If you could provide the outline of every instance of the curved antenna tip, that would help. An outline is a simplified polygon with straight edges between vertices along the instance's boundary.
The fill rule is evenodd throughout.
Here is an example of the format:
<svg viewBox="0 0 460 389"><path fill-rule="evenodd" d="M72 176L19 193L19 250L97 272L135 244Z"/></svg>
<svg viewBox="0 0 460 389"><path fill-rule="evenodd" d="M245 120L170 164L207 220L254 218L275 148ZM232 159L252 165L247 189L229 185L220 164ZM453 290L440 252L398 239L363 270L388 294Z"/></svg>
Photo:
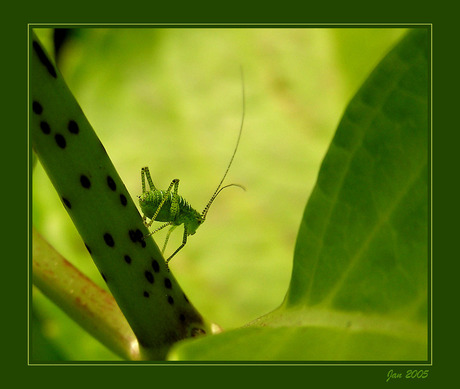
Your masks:
<svg viewBox="0 0 460 389"><path fill-rule="evenodd" d="M245 94L244 77L243 68L240 64L240 69L242 85L242 114L240 127L236 145L235 147L229 163L223 176L216 190L203 211L201 216L203 220L204 220L209 209L211 205L221 190L229 186L238 186L245 190L247 190L244 187L238 184L230 184L223 187L222 186L223 183L232 164L235 155L239 145L243 128L244 121L245 115Z"/></svg>

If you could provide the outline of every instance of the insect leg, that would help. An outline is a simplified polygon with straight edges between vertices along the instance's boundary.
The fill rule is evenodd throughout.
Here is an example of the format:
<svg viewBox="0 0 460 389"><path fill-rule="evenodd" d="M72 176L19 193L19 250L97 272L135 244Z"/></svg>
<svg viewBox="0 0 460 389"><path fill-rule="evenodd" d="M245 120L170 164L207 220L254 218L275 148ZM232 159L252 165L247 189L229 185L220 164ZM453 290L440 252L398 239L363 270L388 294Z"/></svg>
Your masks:
<svg viewBox="0 0 460 389"><path fill-rule="evenodd" d="M169 230L166 236L164 244L162 250L162 254L164 254L167 244L169 240L170 235L174 230L177 226L178 225L173 225Z"/></svg>
<svg viewBox="0 0 460 389"><path fill-rule="evenodd" d="M161 226L155 229L155 230L144 236L144 239L150 236L166 227L172 224L172 222L168 222L161 225ZM169 233L168 234L169 236Z"/></svg>
<svg viewBox="0 0 460 389"><path fill-rule="evenodd" d="M179 247L179 248L175 250L173 254L166 260L166 265L168 268L168 264L171 259L184 247L187 241L187 235L188 237L187 231L187 229L184 223L184 233L182 243Z"/></svg>
<svg viewBox="0 0 460 389"><path fill-rule="evenodd" d="M179 179L175 179L174 181L173 179L174 186L174 190L172 196L171 206L170 211L172 221L173 220L175 220L180 208L179 203L178 187L179 183Z"/></svg>
<svg viewBox="0 0 460 389"><path fill-rule="evenodd" d="M145 167L145 172L148 183L150 187L150 190L154 190L156 189L153 183L153 181L150 175L149 168L147 167Z"/></svg>
<svg viewBox="0 0 460 389"><path fill-rule="evenodd" d="M145 178L146 178L150 188L150 190L156 190L155 185L154 187L153 181L150 175L149 168L147 167L143 167L141 170L142 188L142 192L144 193L146 192L145 183Z"/></svg>
<svg viewBox="0 0 460 389"><path fill-rule="evenodd" d="M178 202L177 197L178 185L179 181L178 179L174 179L171 183L166 192L163 194L163 198L158 207L154 215L152 216L151 221L152 222L155 220L159 213L162 207L166 201L168 199L171 192L172 187L174 186L174 195L172 199L171 206L172 209L175 201L177 204L177 209L178 207ZM172 221L173 221L175 217L174 213L174 217L171 217ZM177 213L177 211L174 212Z"/></svg>
<svg viewBox="0 0 460 389"><path fill-rule="evenodd" d="M145 186L145 169L147 168L142 168L141 171L141 176L142 190L143 195L146 191Z"/></svg>

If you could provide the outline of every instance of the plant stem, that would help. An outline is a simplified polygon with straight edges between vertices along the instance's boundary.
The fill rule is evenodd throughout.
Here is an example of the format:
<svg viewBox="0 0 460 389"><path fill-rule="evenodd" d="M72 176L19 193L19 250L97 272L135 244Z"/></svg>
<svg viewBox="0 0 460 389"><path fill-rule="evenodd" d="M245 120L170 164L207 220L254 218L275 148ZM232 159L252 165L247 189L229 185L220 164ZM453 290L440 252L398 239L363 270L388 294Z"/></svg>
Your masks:
<svg viewBox="0 0 460 389"><path fill-rule="evenodd" d="M152 238L145 238L149 233L131 197L102 144L56 66L45 51L32 30L30 37L30 130L33 148L50 179L97 267L138 340L141 358L159 360L164 359L171 345L182 339L212 332L211 328L193 306L167 268L160 252ZM69 300L67 304L87 303L86 298L78 295L78 299ZM57 301L61 301L59 294L52 294ZM109 329L101 333L111 333Z"/></svg>
<svg viewBox="0 0 460 389"><path fill-rule="evenodd" d="M137 339L114 299L110 294L98 286L69 262L50 245L34 228L33 230L33 282L44 294L54 302L85 330L118 355L127 359L139 359L139 352Z"/></svg>

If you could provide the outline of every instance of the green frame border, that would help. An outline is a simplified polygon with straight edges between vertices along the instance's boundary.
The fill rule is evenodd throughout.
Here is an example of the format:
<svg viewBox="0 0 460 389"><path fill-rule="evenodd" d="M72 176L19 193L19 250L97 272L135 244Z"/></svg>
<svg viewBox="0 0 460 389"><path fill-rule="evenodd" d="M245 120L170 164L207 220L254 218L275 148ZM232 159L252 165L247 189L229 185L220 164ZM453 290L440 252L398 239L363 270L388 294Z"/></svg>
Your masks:
<svg viewBox="0 0 460 389"><path fill-rule="evenodd" d="M178 27L185 28L218 27L237 28L242 26L260 28L265 27L288 28L299 27L322 27L326 28L341 27L412 27L417 26L430 28L431 33L431 65L433 61L433 24L419 23L415 24L409 23L380 24L368 23L357 24L347 23L335 23L327 24L307 23L277 24L263 23L265 24L215 23L204 24L196 23L166 23L144 24L135 23L121 24L104 23L103 25L95 23L89 23L87 24L71 24L75 26L94 27L98 26L105 27L128 27L136 25L141 27L154 26L173 28ZM406 363L400 364L386 364L381 365L377 363L355 364L342 363L338 364L319 364L323 367L332 365L351 366L368 366L373 372L370 376L381 378L382 372L391 369L400 369L404 366L433 366L433 317L432 314L429 323L429 359L427 363L417 364ZM431 258L430 265L431 273L429 279L429 292L430 292L429 303L432 311L433 303L433 233L432 228L433 224L433 182L432 178L435 168L433 165L433 121L432 114L430 111L431 134L430 151L430 159L431 167L429 181L431 183L429 196L430 206L430 228L429 232L430 252L428 253ZM30 208L31 175L28 174L27 183L28 201L27 216L28 224L27 228L28 234L28 242L27 249L29 260L31 255L30 236L30 219L31 215ZM34 23L26 25L28 29L34 26L46 27L68 25L68 24L49 23L49 24ZM337 382L340 382L347 377L355 379L357 375L348 373L340 369L340 373ZM430 107L433 108L433 68L431 66L430 71L431 90L430 97ZM64 363L64 365L106 365L108 364L94 362L96 363ZM31 152L29 143L27 139L28 168L30 173L31 163ZM263 363L262 366L269 366L278 365L282 366L293 365L289 363ZM189 363L168 363L164 364L170 366L189 366ZM247 363L236 364L230 363L225 363L225 365L258 365L260 364ZM311 363L294 363L298 365L318 366L317 364ZM109 365L125 365L126 363L111 362ZM138 362L134 364L151 365L153 364ZM198 363L198 365L206 366L209 364L204 364ZM28 293L28 298L30 298L30 287ZM324 377L325 372L319 373ZM28 274L28 286L30 280ZM312 373L311 368L308 374Z"/></svg>

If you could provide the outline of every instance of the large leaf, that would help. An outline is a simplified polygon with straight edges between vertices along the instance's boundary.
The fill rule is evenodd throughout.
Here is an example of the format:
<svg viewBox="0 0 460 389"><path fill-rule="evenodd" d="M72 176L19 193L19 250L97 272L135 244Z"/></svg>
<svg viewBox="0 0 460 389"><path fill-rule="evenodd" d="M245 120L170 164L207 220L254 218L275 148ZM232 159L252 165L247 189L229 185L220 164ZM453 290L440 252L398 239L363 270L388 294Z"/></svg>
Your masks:
<svg viewBox="0 0 460 389"><path fill-rule="evenodd" d="M427 360L428 233L428 30L420 29L410 32L382 61L349 104L322 165L315 188L307 205L298 235L290 287L281 307L244 328L197 341L185 342L171 354L171 359L232 360Z"/></svg>

